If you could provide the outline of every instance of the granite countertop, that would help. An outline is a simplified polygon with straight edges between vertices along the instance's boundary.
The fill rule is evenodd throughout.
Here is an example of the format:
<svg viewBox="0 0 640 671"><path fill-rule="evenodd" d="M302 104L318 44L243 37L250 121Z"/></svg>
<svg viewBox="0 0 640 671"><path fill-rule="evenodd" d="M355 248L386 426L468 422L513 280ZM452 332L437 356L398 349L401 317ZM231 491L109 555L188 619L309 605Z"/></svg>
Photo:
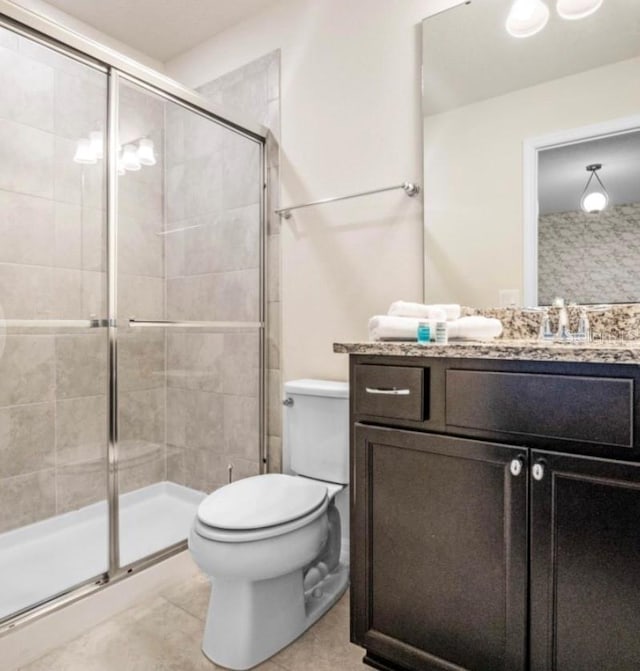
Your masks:
<svg viewBox="0 0 640 671"><path fill-rule="evenodd" d="M534 340L499 339L491 341L451 341L445 345L432 343L428 345L418 345L415 341L399 342L358 342L334 343L333 352L351 354L420 357L475 358L489 359L602 363L640 364L640 340L617 341L602 341L586 343L559 343Z"/></svg>

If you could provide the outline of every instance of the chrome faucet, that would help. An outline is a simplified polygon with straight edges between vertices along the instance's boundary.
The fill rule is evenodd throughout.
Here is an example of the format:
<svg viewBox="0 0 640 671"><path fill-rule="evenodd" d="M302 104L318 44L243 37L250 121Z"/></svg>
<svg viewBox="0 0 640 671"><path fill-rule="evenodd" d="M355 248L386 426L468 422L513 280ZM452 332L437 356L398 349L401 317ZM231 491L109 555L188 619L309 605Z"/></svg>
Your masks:
<svg viewBox="0 0 640 671"><path fill-rule="evenodd" d="M556 333L556 338L563 340L569 339L571 336L569 329L569 317L567 309L562 298L556 297L553 302L553 306L560 308L558 315L558 329Z"/></svg>

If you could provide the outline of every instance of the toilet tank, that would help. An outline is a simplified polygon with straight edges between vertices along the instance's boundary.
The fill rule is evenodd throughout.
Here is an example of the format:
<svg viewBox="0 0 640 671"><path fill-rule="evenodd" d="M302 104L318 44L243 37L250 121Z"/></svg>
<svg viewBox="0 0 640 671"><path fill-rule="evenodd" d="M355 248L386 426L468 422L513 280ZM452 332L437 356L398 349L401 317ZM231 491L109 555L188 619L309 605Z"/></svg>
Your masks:
<svg viewBox="0 0 640 671"><path fill-rule="evenodd" d="M286 398L285 405L285 436L292 470L299 475L335 483L348 484L349 478L349 386L346 382L306 379L287 382L284 386Z"/></svg>

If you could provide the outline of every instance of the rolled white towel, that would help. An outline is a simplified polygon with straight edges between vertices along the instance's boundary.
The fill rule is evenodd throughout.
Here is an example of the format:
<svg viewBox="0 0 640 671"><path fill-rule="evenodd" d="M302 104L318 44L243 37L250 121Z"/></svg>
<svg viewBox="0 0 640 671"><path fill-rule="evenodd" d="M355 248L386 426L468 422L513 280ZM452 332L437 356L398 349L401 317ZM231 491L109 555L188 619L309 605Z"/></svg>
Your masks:
<svg viewBox="0 0 640 671"><path fill-rule="evenodd" d="M368 325L369 333L369 339L373 341L388 340L417 340L417 330L419 323L425 320L416 318L389 316L391 315L380 315L370 318ZM435 328L435 321L426 320L430 322L430 328Z"/></svg>
<svg viewBox="0 0 640 671"><path fill-rule="evenodd" d="M430 305L401 301L396 301L389 306L388 315L399 317L410 317L428 319L441 319L443 311L447 321L451 321L460 318L461 312L461 307L457 304L436 304Z"/></svg>
<svg viewBox="0 0 640 671"><path fill-rule="evenodd" d="M368 325L369 331L369 339L373 341L394 340L415 341L417 337L417 329L420 322L428 322L433 335L435 331L436 320L394 316L388 315L379 315L371 318ZM448 338L452 340L487 340L495 338L501 335L503 329L500 320L478 316L464 317L447 323Z"/></svg>
<svg viewBox="0 0 640 671"><path fill-rule="evenodd" d="M500 320L481 316L470 316L460 318L447 324L448 337L451 339L466 340L487 340L495 338L502 334L503 328Z"/></svg>

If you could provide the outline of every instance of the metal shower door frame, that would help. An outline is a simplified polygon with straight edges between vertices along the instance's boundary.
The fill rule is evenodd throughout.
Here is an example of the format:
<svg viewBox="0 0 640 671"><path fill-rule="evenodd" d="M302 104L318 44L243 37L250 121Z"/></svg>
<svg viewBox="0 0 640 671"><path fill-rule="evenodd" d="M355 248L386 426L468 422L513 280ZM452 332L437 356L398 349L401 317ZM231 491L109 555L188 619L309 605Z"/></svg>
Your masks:
<svg viewBox="0 0 640 671"><path fill-rule="evenodd" d="M245 327L259 331L259 455L260 471L265 472L267 461L266 419L266 254L267 216L266 201L268 187L266 128L252 121L230 118L197 93L175 81L111 49L47 19L8 0L0 0L0 26L41 44L106 74L108 79L107 100L106 188L107 218L106 254L107 260L107 317L96 321L92 328L107 328L109 378L108 389L107 497L109 513L109 565L107 571L54 597L0 621L0 636L100 590L111 584L138 572L186 549L187 541L182 541L129 564L119 565L120 546L118 461L118 317L123 325L128 321L117 313L118 176L117 171L118 139L119 91L122 82L133 84L224 127L257 143L260 148L260 193L259 322L247 322ZM147 325L164 328L188 326L238 330L239 323L194 322L190 323L153 322Z"/></svg>

